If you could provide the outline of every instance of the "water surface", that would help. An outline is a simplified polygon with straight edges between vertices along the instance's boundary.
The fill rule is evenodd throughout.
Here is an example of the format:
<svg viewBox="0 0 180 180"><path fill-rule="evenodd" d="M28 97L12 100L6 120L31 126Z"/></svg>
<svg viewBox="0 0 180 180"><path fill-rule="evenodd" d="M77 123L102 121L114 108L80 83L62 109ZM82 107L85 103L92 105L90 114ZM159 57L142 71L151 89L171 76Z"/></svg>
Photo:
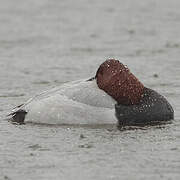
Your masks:
<svg viewBox="0 0 180 180"><path fill-rule="evenodd" d="M81 179L113 180L122 179L132 180L149 179L171 179L176 180L180 178L180 98L180 38L180 0L148 0L144 1L136 0L117 1L99 0L63 0L59 1L39 0L30 0L4 1L0 0L0 80L1 84L0 93L0 105L1 117L13 107L22 103L29 98L36 94L65 82L93 76L98 66L107 58L112 57L117 58L129 67L134 74L147 86L156 90L168 98L175 111L175 119L172 124L120 131L114 126L88 127L77 127L38 125L29 124L20 126L11 124L5 121L0 120L0 179L11 179L15 180L24 179L32 180L39 179Z"/></svg>

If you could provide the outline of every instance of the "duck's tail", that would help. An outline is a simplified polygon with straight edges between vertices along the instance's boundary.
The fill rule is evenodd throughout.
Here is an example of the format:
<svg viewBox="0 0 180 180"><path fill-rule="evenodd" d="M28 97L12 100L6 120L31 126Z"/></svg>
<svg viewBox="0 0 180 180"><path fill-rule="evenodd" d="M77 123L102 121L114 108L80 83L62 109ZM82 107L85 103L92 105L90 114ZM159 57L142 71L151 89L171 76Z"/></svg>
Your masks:
<svg viewBox="0 0 180 180"><path fill-rule="evenodd" d="M28 112L22 109L19 109L7 115L6 121L7 120L13 122L13 123L24 124L25 117L27 113Z"/></svg>

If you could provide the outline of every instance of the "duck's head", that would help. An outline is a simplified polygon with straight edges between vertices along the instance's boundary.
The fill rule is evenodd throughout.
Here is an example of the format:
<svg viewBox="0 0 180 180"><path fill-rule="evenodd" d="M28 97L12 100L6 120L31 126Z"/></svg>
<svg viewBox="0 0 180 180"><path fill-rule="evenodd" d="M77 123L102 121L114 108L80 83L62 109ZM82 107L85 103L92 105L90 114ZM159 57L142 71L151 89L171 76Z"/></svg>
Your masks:
<svg viewBox="0 0 180 180"><path fill-rule="evenodd" d="M137 104L138 104L140 100L142 97L144 90L144 85L131 73L129 69L120 62L118 60L112 59L108 59L100 65L97 71L95 76L97 83L98 87L103 90L112 97L120 104L128 105Z"/></svg>

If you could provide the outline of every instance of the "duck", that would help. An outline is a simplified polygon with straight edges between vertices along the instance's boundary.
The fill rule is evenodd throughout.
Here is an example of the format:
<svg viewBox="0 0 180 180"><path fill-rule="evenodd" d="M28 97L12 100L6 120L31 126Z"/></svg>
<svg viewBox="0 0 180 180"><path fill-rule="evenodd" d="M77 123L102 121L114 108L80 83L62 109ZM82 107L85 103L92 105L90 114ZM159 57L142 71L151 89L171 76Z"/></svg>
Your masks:
<svg viewBox="0 0 180 180"><path fill-rule="evenodd" d="M174 112L172 107L165 97L164 97L155 91L145 87L130 71L128 67L122 64L119 60L113 59L108 59L99 66L94 77L66 83L52 89L39 94L13 109L11 113L8 114L8 120L21 124L28 123L48 124L65 125L94 125L117 124L118 126L141 125L171 121L174 117Z"/></svg>

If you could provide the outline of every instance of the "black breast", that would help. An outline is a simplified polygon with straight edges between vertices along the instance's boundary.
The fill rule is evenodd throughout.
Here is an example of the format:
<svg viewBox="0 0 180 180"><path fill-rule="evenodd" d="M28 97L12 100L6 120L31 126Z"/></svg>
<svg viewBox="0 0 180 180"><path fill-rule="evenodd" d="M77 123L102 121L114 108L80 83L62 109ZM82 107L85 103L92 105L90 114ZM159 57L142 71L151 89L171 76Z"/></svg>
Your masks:
<svg viewBox="0 0 180 180"><path fill-rule="evenodd" d="M115 104L115 113L118 120L119 125L122 126L132 126L143 125L164 123L173 119L174 119L174 112L172 107L166 99L161 95L155 91L148 88L145 88L145 90L142 98L139 104L126 106L128 105Z"/></svg>

